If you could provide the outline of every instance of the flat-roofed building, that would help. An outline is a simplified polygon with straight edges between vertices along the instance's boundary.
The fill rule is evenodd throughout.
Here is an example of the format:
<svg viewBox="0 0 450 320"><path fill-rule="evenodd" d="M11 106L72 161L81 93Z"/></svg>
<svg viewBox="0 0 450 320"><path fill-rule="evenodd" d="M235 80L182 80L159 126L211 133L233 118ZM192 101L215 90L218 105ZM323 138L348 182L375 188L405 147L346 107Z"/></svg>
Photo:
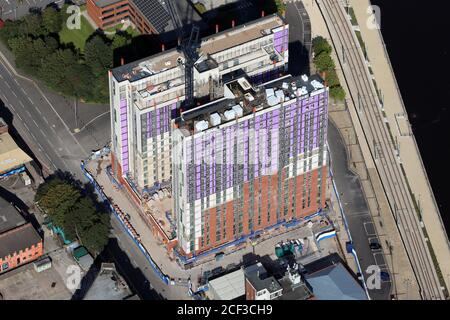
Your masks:
<svg viewBox="0 0 450 320"><path fill-rule="evenodd" d="M174 26L166 5L164 1L160 0L87 0L87 11L89 15L98 27L102 29L110 28L127 20L132 22L142 34L162 34L174 31ZM187 0L178 0L174 2L181 17L182 23L188 25L194 22L201 23L201 18L195 10Z"/></svg>
<svg viewBox="0 0 450 320"><path fill-rule="evenodd" d="M1 198L0 199L0 273L8 271L21 265L35 260L42 256L43 252L43 243L42 239L31 224L26 222L25 220L13 205Z"/></svg>
<svg viewBox="0 0 450 320"><path fill-rule="evenodd" d="M20 172L25 170L25 164L26 164L32 161L32 158L25 153L16 143L8 132L8 126L1 117L0 120L0 178L2 178L12 174Z"/></svg>
<svg viewBox="0 0 450 320"><path fill-rule="evenodd" d="M242 298L245 294L245 278L243 269L239 269L235 271L214 279L208 282L209 292L210 292L213 300L232 300Z"/></svg>

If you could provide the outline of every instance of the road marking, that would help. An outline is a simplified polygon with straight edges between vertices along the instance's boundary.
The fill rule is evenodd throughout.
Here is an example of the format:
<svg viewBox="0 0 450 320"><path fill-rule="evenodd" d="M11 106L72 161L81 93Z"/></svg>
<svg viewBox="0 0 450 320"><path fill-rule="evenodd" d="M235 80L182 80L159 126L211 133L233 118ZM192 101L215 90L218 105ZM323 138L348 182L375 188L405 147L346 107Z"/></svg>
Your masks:
<svg viewBox="0 0 450 320"><path fill-rule="evenodd" d="M48 138L45 132L41 129L40 128L41 133L44 137Z"/></svg>
<svg viewBox="0 0 450 320"><path fill-rule="evenodd" d="M365 231L368 237L369 236L376 236L375 230L373 224L373 222L364 222L363 224ZM372 227L374 233L369 233L366 226L369 225L370 225L371 223Z"/></svg>
<svg viewBox="0 0 450 320"><path fill-rule="evenodd" d="M43 119L46 124L50 124L49 123L46 117L44 115Z"/></svg>
<svg viewBox="0 0 450 320"><path fill-rule="evenodd" d="M12 90L13 95L17 98L17 97L16 93Z"/></svg>
<svg viewBox="0 0 450 320"><path fill-rule="evenodd" d="M377 253L373 253L373 256L375 260L375 263L379 266L385 265L386 264L384 260L383 254L379 252ZM377 259L377 256L381 257Z"/></svg>
<svg viewBox="0 0 450 320"><path fill-rule="evenodd" d="M34 103L27 94L28 101L29 100L34 106Z"/></svg>

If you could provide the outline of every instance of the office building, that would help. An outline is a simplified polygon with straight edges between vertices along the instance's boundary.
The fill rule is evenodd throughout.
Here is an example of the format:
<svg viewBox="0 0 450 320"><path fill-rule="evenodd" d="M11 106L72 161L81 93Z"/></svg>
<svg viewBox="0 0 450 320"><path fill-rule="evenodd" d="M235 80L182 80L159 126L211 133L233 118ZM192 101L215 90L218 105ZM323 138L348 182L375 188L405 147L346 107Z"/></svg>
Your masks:
<svg viewBox="0 0 450 320"><path fill-rule="evenodd" d="M174 31L174 26L168 11L167 6L163 0L86 0L87 12L96 25L101 29L107 29L128 21L132 22L142 34L162 34ZM195 10L187 0L176 0L174 3L180 15L183 25L189 25L194 22L200 22L201 18Z"/></svg>

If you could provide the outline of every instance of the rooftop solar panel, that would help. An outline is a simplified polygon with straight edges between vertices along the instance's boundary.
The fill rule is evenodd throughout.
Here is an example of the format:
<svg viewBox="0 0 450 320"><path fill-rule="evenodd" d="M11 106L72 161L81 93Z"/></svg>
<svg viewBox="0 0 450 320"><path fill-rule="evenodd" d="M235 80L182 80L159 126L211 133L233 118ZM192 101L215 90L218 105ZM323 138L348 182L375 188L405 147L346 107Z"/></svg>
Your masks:
<svg viewBox="0 0 450 320"><path fill-rule="evenodd" d="M171 19L169 14L166 9L166 5L164 0L132 0L135 5L142 13L146 18L153 26L158 33L161 33L170 29L173 29Z"/></svg>

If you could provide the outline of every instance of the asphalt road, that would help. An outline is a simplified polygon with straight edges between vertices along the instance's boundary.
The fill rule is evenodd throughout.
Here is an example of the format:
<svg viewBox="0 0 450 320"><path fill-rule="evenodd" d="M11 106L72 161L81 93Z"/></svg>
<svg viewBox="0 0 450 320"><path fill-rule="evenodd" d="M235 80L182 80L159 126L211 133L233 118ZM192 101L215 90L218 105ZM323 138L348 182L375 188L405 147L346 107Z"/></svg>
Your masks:
<svg viewBox="0 0 450 320"><path fill-rule="evenodd" d="M354 247L358 255L359 260L363 273L370 265L378 265L381 271L389 272L381 249L372 251L369 246L369 242L377 242L385 246L379 240L374 227L372 218L366 201L364 196L359 177L348 169L348 159L345 144L337 128L329 121L328 130L328 143L330 151L331 163L334 178L341 200L345 213L352 238ZM390 300L391 282L382 282L380 289L374 289L368 291L372 300ZM372 273L364 273L366 279Z"/></svg>
<svg viewBox="0 0 450 320"><path fill-rule="evenodd" d="M46 99L33 85L27 81L15 77L9 69L5 66L4 62L0 58L0 99L3 105L0 109L0 113L8 122L12 122L13 127L18 131L36 157L42 165L44 171L48 173L58 169L73 172L78 179L81 179L80 159L85 158L88 154L62 122L50 103Z"/></svg>
<svg viewBox="0 0 450 320"><path fill-rule="evenodd" d="M286 3L286 20L289 25L289 71L294 77L303 74L309 74L309 58L311 54L311 47L312 43L311 36L311 23L307 12L302 2L298 1L293 2L291 1Z"/></svg>
<svg viewBox="0 0 450 320"><path fill-rule="evenodd" d="M332 0L322 0L318 2L324 15L331 34L334 46L342 49L336 51L349 88L352 98L357 109L359 120L364 131L364 135L372 156L395 220L419 285L423 299L444 299L437 273L422 230L407 183L397 158L395 146L390 136L389 130L386 125L381 110L381 105L377 98L377 93L372 83L362 51L356 37L353 32L340 1Z"/></svg>
<svg viewBox="0 0 450 320"><path fill-rule="evenodd" d="M9 19L13 20L21 17L29 13L30 8L45 8L48 4L55 3L59 5L65 2L62 0L24 0L21 5L18 0L0 0L0 18L4 20Z"/></svg>
<svg viewBox="0 0 450 320"><path fill-rule="evenodd" d="M108 106L96 105L80 105L77 122L74 116L74 103L44 89L38 89L30 82L14 75L5 62L0 57L0 116L4 117L13 126L12 130L16 130L23 142L30 150L48 173L58 169L71 172L80 180L85 181L80 168L80 160L86 158L90 151L89 146L93 148L105 145L109 140L110 124ZM132 288L142 299L188 299L186 287L168 286L161 281L153 271L145 257L125 232L115 217L111 217L114 237L107 248L107 258L116 262L118 268ZM80 130L77 134L73 132L77 124Z"/></svg>

